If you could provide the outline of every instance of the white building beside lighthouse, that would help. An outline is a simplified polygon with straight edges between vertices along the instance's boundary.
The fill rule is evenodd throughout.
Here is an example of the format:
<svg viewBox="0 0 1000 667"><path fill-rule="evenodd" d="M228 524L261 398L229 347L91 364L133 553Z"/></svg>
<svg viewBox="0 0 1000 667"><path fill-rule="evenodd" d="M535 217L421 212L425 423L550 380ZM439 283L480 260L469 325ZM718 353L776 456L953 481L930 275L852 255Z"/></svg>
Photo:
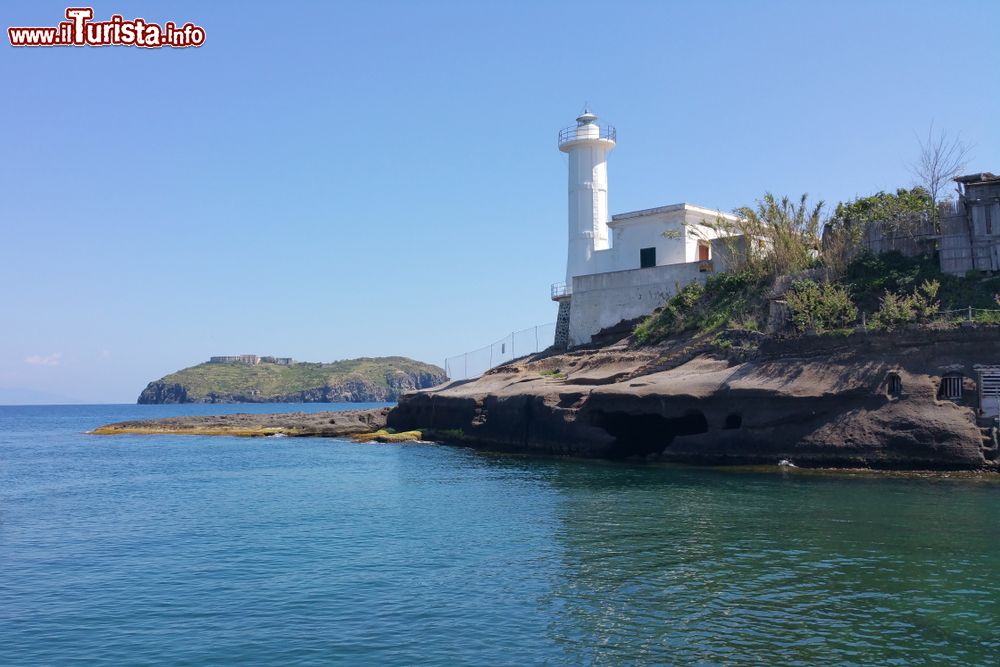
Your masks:
<svg viewBox="0 0 1000 667"><path fill-rule="evenodd" d="M577 118L577 125L561 130L558 139L559 150L568 154L568 250L565 282L552 285L551 298L559 303L555 344L573 346L587 344L603 329L647 315L663 304L681 287L695 281L704 281L712 272L723 269L712 245L719 233L714 224L720 217L735 223L736 217L713 209L682 203L614 215L609 222L607 158L618 142L615 127L597 124L598 117L588 110Z"/></svg>

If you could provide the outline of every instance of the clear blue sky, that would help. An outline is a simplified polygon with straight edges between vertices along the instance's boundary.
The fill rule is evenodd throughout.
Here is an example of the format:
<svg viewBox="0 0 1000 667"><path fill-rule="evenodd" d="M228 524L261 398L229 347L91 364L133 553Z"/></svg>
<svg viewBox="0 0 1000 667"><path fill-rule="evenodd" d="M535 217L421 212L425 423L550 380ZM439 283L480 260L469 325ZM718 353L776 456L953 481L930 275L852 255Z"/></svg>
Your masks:
<svg viewBox="0 0 1000 667"><path fill-rule="evenodd" d="M728 210L752 202L766 190L836 201L912 183L907 167L930 121L975 144L968 171L1000 170L1000 2L540 2L173 3L120 1L93 3L98 20L117 13L161 23L192 21L207 28L207 42L201 49L70 48L22 49L0 46L2 153L0 164L0 403L67 397L87 401L132 402L148 381L216 354L258 353L315 361L397 353L441 364L444 357L491 342L509 331L556 319L547 288L565 272L565 156L556 149L556 135L588 102L620 135L608 166L612 213L685 201ZM3 25L56 25L67 3L34 0L2 4Z"/></svg>

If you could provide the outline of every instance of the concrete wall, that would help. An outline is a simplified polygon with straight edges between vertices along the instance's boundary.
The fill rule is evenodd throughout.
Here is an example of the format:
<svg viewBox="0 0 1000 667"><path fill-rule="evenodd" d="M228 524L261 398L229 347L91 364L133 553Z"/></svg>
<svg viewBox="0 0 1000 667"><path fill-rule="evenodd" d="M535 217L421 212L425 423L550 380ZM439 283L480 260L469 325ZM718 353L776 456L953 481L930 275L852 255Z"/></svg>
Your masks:
<svg viewBox="0 0 1000 667"><path fill-rule="evenodd" d="M704 282L711 273L700 269L707 268L698 262L693 262L574 277L569 326L569 346L588 344L594 334L623 320L629 320L647 315L662 305L682 287L695 281Z"/></svg>
<svg viewBox="0 0 1000 667"><path fill-rule="evenodd" d="M716 239L710 242L712 260L708 262L686 262L640 269L636 268L577 277L573 279L572 294L569 311L568 344L573 346L591 343L591 337L603 329L624 321L646 316L662 305L681 288L695 281L704 283L710 275L736 270L746 254L746 239L740 235L726 239Z"/></svg>

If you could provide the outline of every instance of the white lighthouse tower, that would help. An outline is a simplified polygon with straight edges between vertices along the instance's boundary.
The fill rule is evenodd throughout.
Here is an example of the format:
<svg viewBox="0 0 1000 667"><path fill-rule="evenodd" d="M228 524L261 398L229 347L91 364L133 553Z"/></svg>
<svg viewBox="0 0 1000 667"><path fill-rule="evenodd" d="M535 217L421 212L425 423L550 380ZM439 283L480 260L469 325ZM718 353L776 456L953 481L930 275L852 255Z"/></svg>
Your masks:
<svg viewBox="0 0 1000 667"><path fill-rule="evenodd" d="M616 130L611 126L600 127L597 123L597 116L587 109L577 118L577 125L562 130L559 134L558 144L559 150L568 154L568 251L566 277L567 292L571 289L573 277L597 272L594 256L595 251L608 249L607 153L616 146Z"/></svg>

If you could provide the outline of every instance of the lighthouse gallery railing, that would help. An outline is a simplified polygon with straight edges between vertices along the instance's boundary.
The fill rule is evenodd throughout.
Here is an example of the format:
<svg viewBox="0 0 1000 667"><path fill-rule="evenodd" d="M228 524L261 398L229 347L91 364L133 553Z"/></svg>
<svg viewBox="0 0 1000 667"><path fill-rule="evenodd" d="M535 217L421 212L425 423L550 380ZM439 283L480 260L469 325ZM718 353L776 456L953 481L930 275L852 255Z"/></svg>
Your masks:
<svg viewBox="0 0 1000 667"><path fill-rule="evenodd" d="M617 142L615 127L610 125L601 126L597 126L597 133L585 131L580 133L581 128L586 128L589 126L580 126L578 125L565 128L560 131L558 137L558 145L578 140L587 139L603 139Z"/></svg>

